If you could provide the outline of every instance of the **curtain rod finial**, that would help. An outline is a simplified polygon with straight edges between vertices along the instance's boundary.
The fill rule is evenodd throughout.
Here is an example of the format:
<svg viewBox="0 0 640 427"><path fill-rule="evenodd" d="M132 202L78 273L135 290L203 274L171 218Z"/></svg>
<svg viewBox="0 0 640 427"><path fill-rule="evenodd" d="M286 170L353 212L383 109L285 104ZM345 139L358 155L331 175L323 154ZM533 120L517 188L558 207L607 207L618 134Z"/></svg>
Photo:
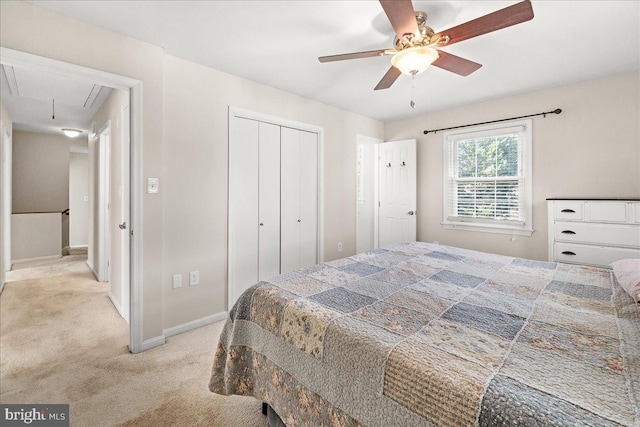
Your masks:
<svg viewBox="0 0 640 427"><path fill-rule="evenodd" d="M554 110L553 113L556 114L560 114L562 111L562 109L558 108Z"/></svg>

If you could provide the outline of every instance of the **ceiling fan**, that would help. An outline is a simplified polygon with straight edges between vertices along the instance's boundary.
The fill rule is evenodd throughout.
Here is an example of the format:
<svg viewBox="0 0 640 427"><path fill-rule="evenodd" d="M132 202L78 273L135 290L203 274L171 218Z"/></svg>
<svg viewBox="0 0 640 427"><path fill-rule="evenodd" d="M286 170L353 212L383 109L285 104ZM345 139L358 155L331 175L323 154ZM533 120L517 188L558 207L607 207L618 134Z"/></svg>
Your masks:
<svg viewBox="0 0 640 427"><path fill-rule="evenodd" d="M425 24L427 16L425 12L414 12L411 0L379 0L383 9L396 33L393 49L386 49L318 57L320 63L378 56L393 55L391 67L376 86L375 90L389 88L402 73L414 76L424 71L430 64L465 77L479 69L482 65L438 49L446 46L530 20L534 17L531 2L527 0L437 33Z"/></svg>

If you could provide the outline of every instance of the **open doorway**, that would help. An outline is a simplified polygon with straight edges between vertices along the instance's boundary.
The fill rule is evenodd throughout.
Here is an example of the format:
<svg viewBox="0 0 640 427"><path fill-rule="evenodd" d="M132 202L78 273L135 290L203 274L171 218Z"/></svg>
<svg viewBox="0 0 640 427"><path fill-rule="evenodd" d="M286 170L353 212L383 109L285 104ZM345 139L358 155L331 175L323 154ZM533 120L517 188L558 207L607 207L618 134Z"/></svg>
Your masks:
<svg viewBox="0 0 640 427"><path fill-rule="evenodd" d="M106 152L109 159L105 173L111 190L102 199L97 199L98 191L87 195L88 202L101 201L105 212L116 212L103 216L101 225L97 221L98 214L90 221L94 231L102 230L104 235L102 239L95 238L96 233L89 233L88 245L87 257L97 256L99 246L108 241L106 261L110 268L117 267L117 275L113 271L105 277L112 280L115 276L117 283L110 283L109 296L122 317L130 323L130 351L135 353L143 350L139 304L141 291L136 278L139 273L140 245L132 236L133 227L139 226L140 218L138 208L142 188L131 185L130 173L140 175L141 107L141 95L142 85L139 81L70 64L2 48L1 63L3 67L27 70L27 73L41 72L89 83L94 87L101 86L122 94L127 100L126 105L119 105L115 108L116 120L109 125L111 149ZM90 161L99 159L97 155L92 156L92 140L98 141L94 123L81 123L72 127L81 131L88 140ZM23 117L19 112L12 114L9 106L15 128L20 128ZM99 183L106 177L96 168L95 180ZM7 238L7 233L2 233L2 247L12 240ZM118 150L112 149L116 133L119 141ZM57 113L60 118L65 106L59 104ZM2 215L2 224L7 219L7 215ZM114 171L114 163L121 166ZM113 177L119 177L114 186ZM2 199L8 195L3 190ZM95 142L94 150L100 146ZM9 230L16 227L12 223ZM2 270L6 270L3 261ZM13 142L15 148L15 132Z"/></svg>

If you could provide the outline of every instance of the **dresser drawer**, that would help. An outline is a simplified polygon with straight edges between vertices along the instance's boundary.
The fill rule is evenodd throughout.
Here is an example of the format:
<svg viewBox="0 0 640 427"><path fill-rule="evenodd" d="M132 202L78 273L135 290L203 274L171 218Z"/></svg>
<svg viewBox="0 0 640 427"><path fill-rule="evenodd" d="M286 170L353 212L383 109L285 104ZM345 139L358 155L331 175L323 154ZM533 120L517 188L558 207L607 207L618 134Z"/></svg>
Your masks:
<svg viewBox="0 0 640 427"><path fill-rule="evenodd" d="M571 222L555 222L555 241L591 243L604 245L627 246L632 246L640 248L640 227L632 225L599 224L595 223Z"/></svg>
<svg viewBox="0 0 640 427"><path fill-rule="evenodd" d="M592 222L623 223L628 223L628 212L627 214L628 204L624 202L586 202L585 207L586 213L585 220Z"/></svg>
<svg viewBox="0 0 640 427"><path fill-rule="evenodd" d="M582 220L583 216L583 202L563 201L558 201L555 204L554 218L560 220Z"/></svg>
<svg viewBox="0 0 640 427"><path fill-rule="evenodd" d="M640 249L624 248L598 246L577 244L573 243L561 243L559 242L554 244L555 261L562 262L580 264L585 264L604 267L609 267L612 262L622 259L629 258L640 258Z"/></svg>

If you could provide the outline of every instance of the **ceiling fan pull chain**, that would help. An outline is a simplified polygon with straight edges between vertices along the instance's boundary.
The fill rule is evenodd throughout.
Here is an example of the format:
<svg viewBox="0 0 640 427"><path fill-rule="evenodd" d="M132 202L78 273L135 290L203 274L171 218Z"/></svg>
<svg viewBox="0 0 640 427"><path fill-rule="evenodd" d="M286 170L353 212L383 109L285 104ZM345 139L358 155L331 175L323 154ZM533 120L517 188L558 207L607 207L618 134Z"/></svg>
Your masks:
<svg viewBox="0 0 640 427"><path fill-rule="evenodd" d="M414 93L415 79L416 71L412 71L411 91L411 96L410 107L415 110Z"/></svg>

